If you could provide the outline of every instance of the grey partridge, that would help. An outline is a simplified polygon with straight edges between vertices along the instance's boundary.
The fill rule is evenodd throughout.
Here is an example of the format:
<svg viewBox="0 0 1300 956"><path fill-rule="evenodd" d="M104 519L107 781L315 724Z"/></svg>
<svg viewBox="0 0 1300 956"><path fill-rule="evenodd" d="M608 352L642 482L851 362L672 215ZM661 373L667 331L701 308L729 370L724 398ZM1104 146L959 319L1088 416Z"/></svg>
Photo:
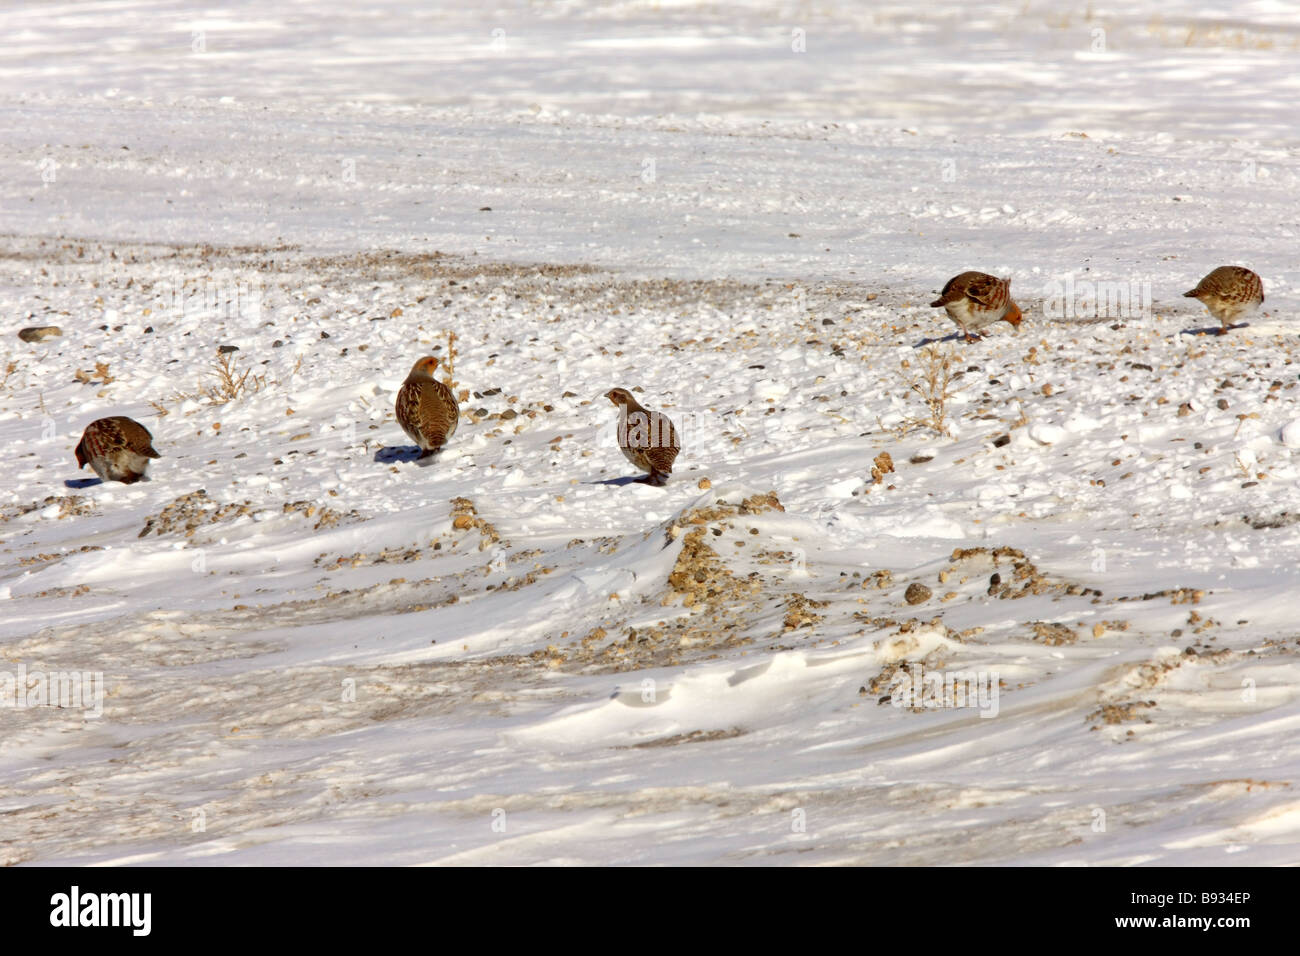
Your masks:
<svg viewBox="0 0 1300 956"><path fill-rule="evenodd" d="M974 341L979 337L971 334L971 329L980 330L998 321L1006 321L1017 329L1022 320L1022 312L1010 296L1010 280L975 271L966 271L950 279L944 287L939 299L929 304L933 308L944 307L948 315L961 329L967 342Z"/></svg>
<svg viewBox="0 0 1300 956"><path fill-rule="evenodd" d="M442 448L455 433L459 419L458 404L449 386L433 377L438 365L438 358L427 356L416 362L398 392L395 405L396 418L405 432L421 449L420 458L427 458Z"/></svg>
<svg viewBox="0 0 1300 956"><path fill-rule="evenodd" d="M1237 266L1220 266L1201 279L1194 289L1184 293L1184 297L1197 298L1223 326L1216 334L1223 335L1239 319L1252 314L1265 301L1260 277L1251 270Z"/></svg>
<svg viewBox="0 0 1300 956"><path fill-rule="evenodd" d="M650 411L641 406L629 391L623 388L613 388L604 395L619 408L617 439L620 448L629 462L649 474L641 480L654 485L664 485L671 473L674 461L680 450L680 440L674 425L663 413Z"/></svg>
<svg viewBox="0 0 1300 956"><path fill-rule="evenodd" d="M87 426L75 451L79 470L88 464L103 481L117 481L127 484L135 483L145 476L149 460L162 457L152 446L152 436L146 428L129 417L113 416L95 420Z"/></svg>

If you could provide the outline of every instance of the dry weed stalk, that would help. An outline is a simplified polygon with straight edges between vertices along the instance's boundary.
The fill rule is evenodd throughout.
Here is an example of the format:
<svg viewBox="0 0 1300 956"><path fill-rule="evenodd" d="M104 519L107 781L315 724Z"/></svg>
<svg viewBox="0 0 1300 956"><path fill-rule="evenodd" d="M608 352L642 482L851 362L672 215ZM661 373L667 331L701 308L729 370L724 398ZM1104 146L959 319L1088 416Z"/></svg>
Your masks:
<svg viewBox="0 0 1300 956"><path fill-rule="evenodd" d="M213 404L223 404L259 392L267 383L264 375L253 376L251 369L239 370L229 353L222 353L211 367L216 375L216 385L208 386L204 393Z"/></svg>
<svg viewBox="0 0 1300 956"><path fill-rule="evenodd" d="M454 369L455 359L455 346L456 334L452 331L448 331L448 349L445 364L447 379L446 384L454 393L455 387Z"/></svg>
<svg viewBox="0 0 1300 956"><path fill-rule="evenodd" d="M1256 411L1249 413L1236 415L1238 422L1233 434L1234 439L1238 437L1244 424L1249 420L1255 419L1259 419L1259 415Z"/></svg>
<svg viewBox="0 0 1300 956"><path fill-rule="evenodd" d="M921 360L915 370L911 370L911 364L905 360L901 366L900 376L910 391L918 395L926 408L926 415L921 418L907 418L902 424L904 431L917 427L930 428L940 435L951 435L947 422L948 402L956 392L951 387L958 374L954 367L952 353L933 345L920 350Z"/></svg>
<svg viewBox="0 0 1300 956"><path fill-rule="evenodd" d="M459 403L468 401L470 396L469 389L456 389L454 370L456 352L455 348L456 334L452 331L448 331L448 350L445 362L441 364L446 368L447 375L446 384Z"/></svg>
<svg viewBox="0 0 1300 956"><path fill-rule="evenodd" d="M1241 473L1242 477L1249 481L1255 479L1262 480L1267 477L1267 472L1258 469L1263 468L1258 460L1247 461L1243 459L1240 453L1234 453L1234 460L1237 467Z"/></svg>
<svg viewBox="0 0 1300 956"><path fill-rule="evenodd" d="M94 373L78 369L74 373L75 380L83 384L89 384L95 382L106 385L114 381L115 377L110 374L108 364L104 362L96 362Z"/></svg>

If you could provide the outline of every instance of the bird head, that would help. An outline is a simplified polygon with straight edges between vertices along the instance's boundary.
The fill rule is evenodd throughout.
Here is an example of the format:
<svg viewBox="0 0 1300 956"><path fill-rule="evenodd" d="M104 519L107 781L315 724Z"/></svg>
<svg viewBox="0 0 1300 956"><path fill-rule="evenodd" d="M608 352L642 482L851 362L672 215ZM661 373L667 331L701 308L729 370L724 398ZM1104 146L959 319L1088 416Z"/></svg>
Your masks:
<svg viewBox="0 0 1300 956"><path fill-rule="evenodd" d="M1018 306L1014 302L1010 303L1007 311L1002 320L1007 322L1018 330L1023 318L1022 313Z"/></svg>
<svg viewBox="0 0 1300 956"><path fill-rule="evenodd" d="M439 364L439 360L435 357L429 355L418 360L411 369L410 376L417 378L434 378L434 374Z"/></svg>
<svg viewBox="0 0 1300 956"><path fill-rule="evenodd" d="M79 470L85 467L88 461L84 448L84 442L78 444L75 449L75 457L77 461Z"/></svg>
<svg viewBox="0 0 1300 956"><path fill-rule="evenodd" d="M637 404L630 392L623 388L614 388L605 393L605 397L610 400L613 404L620 406L634 406Z"/></svg>

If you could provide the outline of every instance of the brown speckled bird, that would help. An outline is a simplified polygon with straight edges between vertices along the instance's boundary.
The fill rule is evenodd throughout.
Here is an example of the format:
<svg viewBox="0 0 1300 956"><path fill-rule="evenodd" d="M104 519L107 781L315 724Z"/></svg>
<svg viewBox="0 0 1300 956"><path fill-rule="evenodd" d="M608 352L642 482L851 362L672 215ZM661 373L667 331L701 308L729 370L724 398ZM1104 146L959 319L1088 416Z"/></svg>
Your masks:
<svg viewBox="0 0 1300 956"><path fill-rule="evenodd" d="M425 458L440 450L456 431L459 419L458 404L449 386L433 377L438 365L438 358L425 356L416 362L398 392L395 407L396 418L405 432L422 450L421 458Z"/></svg>
<svg viewBox="0 0 1300 956"><path fill-rule="evenodd" d="M1184 297L1196 298L1203 303L1214 317L1221 322L1222 327L1217 334L1222 335L1239 319L1251 315L1264 301L1263 287L1259 276L1251 270L1237 266L1220 266L1201 279L1194 289L1184 293Z"/></svg>
<svg viewBox="0 0 1300 956"><path fill-rule="evenodd" d="M650 473L642 481L655 485L664 485L671 473L674 461L680 450L679 436L671 421L662 413L649 411L641 406L629 391L623 388L613 388L604 395L620 409L617 436L619 446L627 460L637 467Z"/></svg>
<svg viewBox="0 0 1300 956"><path fill-rule="evenodd" d="M1017 328L1022 320L1022 313L1009 295L1010 280L975 271L967 271L949 280L942 290L940 298L929 305L933 308L944 307L948 315L961 329L967 342L980 338L971 334L971 329L979 330L1001 320Z"/></svg>
<svg viewBox="0 0 1300 956"><path fill-rule="evenodd" d="M135 483L145 476L149 460L162 457L153 447L151 433L136 421L124 416L113 416L95 420L87 426L74 452L80 469L88 464L103 481L119 481L126 484Z"/></svg>

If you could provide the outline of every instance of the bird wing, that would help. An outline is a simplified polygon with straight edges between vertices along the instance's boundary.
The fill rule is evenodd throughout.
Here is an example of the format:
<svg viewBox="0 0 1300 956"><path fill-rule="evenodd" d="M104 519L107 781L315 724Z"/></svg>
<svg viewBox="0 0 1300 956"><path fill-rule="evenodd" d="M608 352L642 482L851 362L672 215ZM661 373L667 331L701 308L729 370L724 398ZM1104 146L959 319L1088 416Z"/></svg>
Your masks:
<svg viewBox="0 0 1300 956"><path fill-rule="evenodd" d="M966 286L965 293L968 298L988 308L994 307L994 301L1000 291L1000 283L996 278L989 276L982 276L970 279Z"/></svg>
<svg viewBox="0 0 1300 956"><path fill-rule="evenodd" d="M670 473L674 462L680 450L680 441L675 428L670 420L661 413L653 413L651 417L652 427L652 443L644 452L646 460L652 465L655 471Z"/></svg>
<svg viewBox="0 0 1300 956"><path fill-rule="evenodd" d="M118 417L114 422L120 439L124 446L134 453L150 458L157 459L162 456L153 448L151 432L132 419L124 417Z"/></svg>
<svg viewBox="0 0 1300 956"><path fill-rule="evenodd" d="M939 308L960 300L965 295L961 288L962 282L966 275L964 273L949 280L942 289L939 299L929 304L933 308Z"/></svg>
<svg viewBox="0 0 1300 956"><path fill-rule="evenodd" d="M451 391L444 383L434 380L424 380L413 384L409 391L404 387L408 421L415 425L421 434L433 438L440 436L444 441L452 436L457 428L459 416L458 405Z"/></svg>
<svg viewBox="0 0 1300 956"><path fill-rule="evenodd" d="M658 446L645 450L643 453L646 461L652 466L652 470L665 473L671 473L674 461L679 452L679 448L671 446Z"/></svg>

